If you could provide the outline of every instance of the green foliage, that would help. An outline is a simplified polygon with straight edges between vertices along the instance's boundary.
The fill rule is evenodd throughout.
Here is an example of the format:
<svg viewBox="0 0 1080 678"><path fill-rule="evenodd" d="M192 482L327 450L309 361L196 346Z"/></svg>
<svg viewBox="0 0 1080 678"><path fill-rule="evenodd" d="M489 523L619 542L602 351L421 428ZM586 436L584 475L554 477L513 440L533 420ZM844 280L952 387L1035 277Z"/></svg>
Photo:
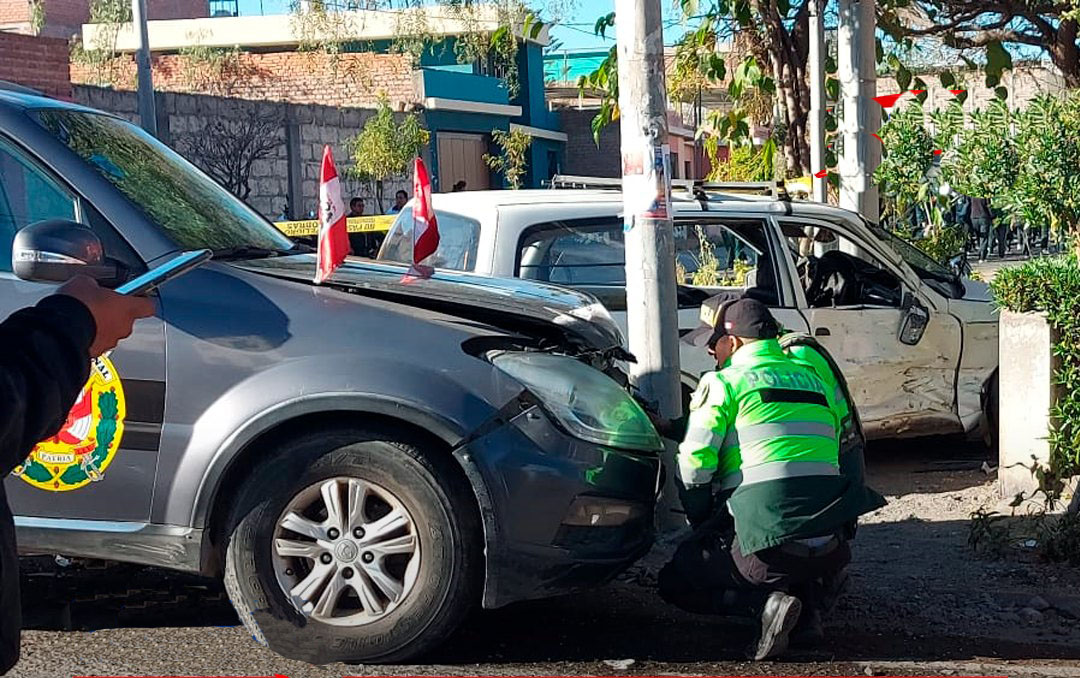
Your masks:
<svg viewBox="0 0 1080 678"><path fill-rule="evenodd" d="M931 210L938 197L935 188L928 179L927 175L933 164L934 141L926 128L923 107L917 103L911 103L908 107L892 115L882 127L879 134L884 150L881 163L875 172L874 178L882 194L886 198L883 216L894 223L907 218L911 211L916 209Z"/></svg>
<svg viewBox="0 0 1080 678"><path fill-rule="evenodd" d="M126 59L117 52L116 45L121 24L132 21L131 10L131 2L123 0L90 0L90 23L100 25L92 44L72 43L71 56L73 61L89 66L92 72L92 84L116 86L121 85Z"/></svg>
<svg viewBox="0 0 1080 678"><path fill-rule="evenodd" d="M714 248L707 236L702 225L694 225L699 245L698 267L692 276L691 285L711 287L720 285L722 272L719 267L719 262L715 254Z"/></svg>
<svg viewBox="0 0 1080 678"><path fill-rule="evenodd" d="M30 0L29 4L30 20L31 29L35 35L39 34L44 27L46 22L46 12L43 0Z"/></svg>
<svg viewBox="0 0 1080 678"><path fill-rule="evenodd" d="M376 114L366 122L361 132L347 142L353 164L347 171L348 175L363 181L368 181L374 184L376 201L380 212L384 211L383 200L383 187L385 181L402 175L408 170L409 164L430 141L430 133L422 127L418 116L412 113L408 114L399 122L395 117L386 98L381 97Z"/></svg>
<svg viewBox="0 0 1080 678"><path fill-rule="evenodd" d="M1016 312L1046 312L1048 322L1058 337L1053 347L1054 356L1061 362L1054 372L1053 381L1059 388L1059 399L1051 411L1052 427L1049 438L1051 453L1049 475L1040 476L1040 484L1049 497L1060 492L1060 479L1080 474L1080 269L1074 256L1035 259L1019 267L1001 270L990 284L999 307Z"/></svg>
<svg viewBox="0 0 1080 678"><path fill-rule="evenodd" d="M971 113L971 126L948 130L957 134L954 147L942 162L942 171L945 178L960 193L974 197L991 198L1000 206L1015 181L1018 158L1016 147L1010 133L1012 116L1003 101L994 100L985 111Z"/></svg>
<svg viewBox="0 0 1080 678"><path fill-rule="evenodd" d="M775 139L768 139L760 146L754 146L748 143L741 143L730 146L727 161L719 161L717 136L706 138L705 148L711 160L712 169L706 180L725 182L737 182L741 181L752 182L777 180L782 175L778 167L781 156L778 152L778 145Z"/></svg>
<svg viewBox="0 0 1080 678"><path fill-rule="evenodd" d="M492 135L494 142L499 146L501 153L497 155L484 154L484 159L487 165L493 170L503 175L507 183L512 190L520 189L528 166L528 150L532 142L532 137L521 130L507 132L500 130L493 130Z"/></svg>
<svg viewBox="0 0 1080 678"><path fill-rule="evenodd" d="M186 87L191 90L215 93L228 93L234 76L239 73L241 49L237 46L230 48L212 47L197 43L180 48L179 53L182 62L181 71Z"/></svg>

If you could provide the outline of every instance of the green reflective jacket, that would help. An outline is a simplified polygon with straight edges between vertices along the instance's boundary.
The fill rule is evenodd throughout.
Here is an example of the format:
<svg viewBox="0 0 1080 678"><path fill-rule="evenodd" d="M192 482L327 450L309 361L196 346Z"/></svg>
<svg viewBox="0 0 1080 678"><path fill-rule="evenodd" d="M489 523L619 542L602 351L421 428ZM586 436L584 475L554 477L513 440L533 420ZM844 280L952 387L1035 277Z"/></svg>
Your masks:
<svg viewBox="0 0 1080 678"><path fill-rule="evenodd" d="M881 506L862 487L839 473L839 438L841 423L850 413L845 401L842 407L836 400L836 382L828 385L808 361L795 360L785 354L776 340L762 340L742 347L721 371L704 375L692 399L686 436L678 451L679 478L688 489L717 483L726 498L743 551L751 553L796 539L833 534L861 514Z"/></svg>

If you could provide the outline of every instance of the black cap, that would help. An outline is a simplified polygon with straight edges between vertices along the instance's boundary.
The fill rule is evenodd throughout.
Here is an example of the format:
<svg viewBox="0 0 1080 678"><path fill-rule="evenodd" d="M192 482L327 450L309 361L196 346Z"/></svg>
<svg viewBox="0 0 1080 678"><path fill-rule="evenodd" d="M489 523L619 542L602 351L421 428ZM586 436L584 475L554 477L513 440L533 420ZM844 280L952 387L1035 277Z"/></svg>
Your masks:
<svg viewBox="0 0 1080 678"><path fill-rule="evenodd" d="M697 346L710 345L723 336L730 335L743 338L762 339L773 339L779 335L780 327L766 305L756 299L745 297L738 299L720 296L708 299L702 304L701 313L702 326L692 331L683 337L684 342Z"/></svg>

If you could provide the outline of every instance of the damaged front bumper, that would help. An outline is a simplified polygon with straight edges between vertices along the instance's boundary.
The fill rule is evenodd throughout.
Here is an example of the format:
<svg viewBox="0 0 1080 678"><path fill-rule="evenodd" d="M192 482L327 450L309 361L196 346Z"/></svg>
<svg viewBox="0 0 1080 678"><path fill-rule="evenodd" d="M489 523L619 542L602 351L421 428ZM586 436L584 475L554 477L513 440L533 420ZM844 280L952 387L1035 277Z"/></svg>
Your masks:
<svg viewBox="0 0 1080 678"><path fill-rule="evenodd" d="M466 444L455 452L477 492L484 526L486 565L483 607L494 608L522 600L559 595L605 583L634 562L651 547L653 540L653 513L661 462L656 455L614 449L576 439L558 428L538 406L532 405L503 424Z"/></svg>

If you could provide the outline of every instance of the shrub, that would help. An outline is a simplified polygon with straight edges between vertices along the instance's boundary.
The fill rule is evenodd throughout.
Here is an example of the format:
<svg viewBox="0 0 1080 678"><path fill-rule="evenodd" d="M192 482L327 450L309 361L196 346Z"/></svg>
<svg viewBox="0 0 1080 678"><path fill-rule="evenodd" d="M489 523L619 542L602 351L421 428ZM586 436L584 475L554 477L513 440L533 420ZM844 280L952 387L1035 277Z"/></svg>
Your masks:
<svg viewBox="0 0 1080 678"><path fill-rule="evenodd" d="M1061 361L1053 376L1054 384L1060 386L1060 396L1051 413L1053 429L1050 433L1051 461L1047 476L1043 481L1050 496L1060 491L1062 480L1080 474L1080 267L1075 256L1035 259L1019 267L1000 271L990 284L999 307L1015 312L1046 312L1047 321L1058 336L1052 352Z"/></svg>

